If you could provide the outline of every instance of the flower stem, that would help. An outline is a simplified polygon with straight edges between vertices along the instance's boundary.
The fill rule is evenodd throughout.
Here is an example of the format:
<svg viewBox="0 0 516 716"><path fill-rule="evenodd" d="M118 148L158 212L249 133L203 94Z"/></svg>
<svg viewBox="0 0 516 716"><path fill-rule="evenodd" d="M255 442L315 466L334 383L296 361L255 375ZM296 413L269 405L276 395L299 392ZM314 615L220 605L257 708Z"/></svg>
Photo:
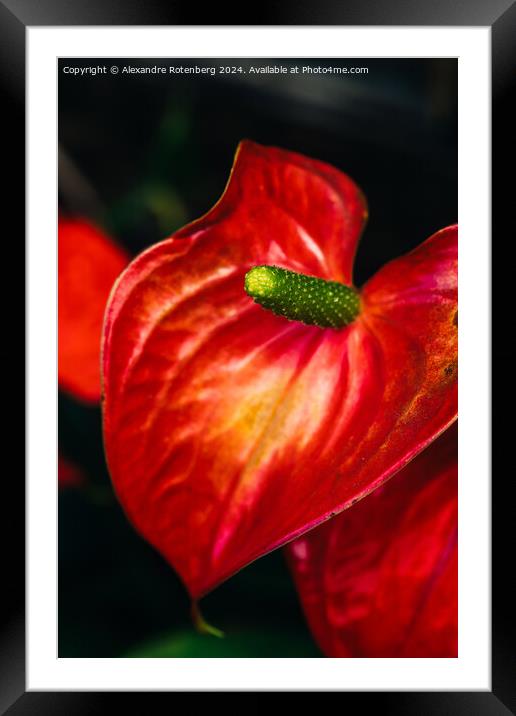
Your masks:
<svg viewBox="0 0 516 716"><path fill-rule="evenodd" d="M191 607L191 614L193 623L195 628L198 633L210 635L219 638L224 638L225 635L223 631L209 624L204 618L196 601L193 601Z"/></svg>

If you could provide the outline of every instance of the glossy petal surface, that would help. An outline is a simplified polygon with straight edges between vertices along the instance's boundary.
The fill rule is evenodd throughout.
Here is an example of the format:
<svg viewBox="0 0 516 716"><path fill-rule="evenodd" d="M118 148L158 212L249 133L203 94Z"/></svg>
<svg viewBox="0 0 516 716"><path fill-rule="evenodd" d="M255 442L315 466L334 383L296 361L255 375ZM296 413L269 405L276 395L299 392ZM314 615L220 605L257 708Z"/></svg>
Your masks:
<svg viewBox="0 0 516 716"><path fill-rule="evenodd" d="M456 416L456 227L433 236L415 252L384 268L363 291L363 313L353 324L339 331L292 323L259 307L243 292L244 276L252 265L268 264L349 283L353 258L366 212L362 195L350 179L327 165L290 153L245 142L239 148L230 181L222 198L207 215L141 255L124 272L110 300L105 321L103 351L105 447L114 487L133 525L174 565L194 598L202 595L251 561L309 529L381 484L447 427Z"/></svg>
<svg viewBox="0 0 516 716"><path fill-rule="evenodd" d="M304 610L313 635L326 655L332 657L457 657L457 428L453 426L386 484L345 512L288 545L286 549Z"/></svg>
<svg viewBox="0 0 516 716"><path fill-rule="evenodd" d="M58 230L58 374L59 386L79 400L90 403L100 401L100 344L104 311L110 291L117 277L127 265L128 259L124 251L99 229L82 219L60 219Z"/></svg>

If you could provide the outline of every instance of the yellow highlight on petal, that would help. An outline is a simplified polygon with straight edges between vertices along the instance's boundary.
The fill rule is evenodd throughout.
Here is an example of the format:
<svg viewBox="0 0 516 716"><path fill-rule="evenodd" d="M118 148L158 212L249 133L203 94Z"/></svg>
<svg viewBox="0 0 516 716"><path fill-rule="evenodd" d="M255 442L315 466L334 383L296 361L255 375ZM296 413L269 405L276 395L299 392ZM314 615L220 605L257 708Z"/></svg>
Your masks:
<svg viewBox="0 0 516 716"><path fill-rule="evenodd" d="M256 266L249 271L245 277L245 291L252 297L267 297L273 294L276 283L274 272L267 266Z"/></svg>

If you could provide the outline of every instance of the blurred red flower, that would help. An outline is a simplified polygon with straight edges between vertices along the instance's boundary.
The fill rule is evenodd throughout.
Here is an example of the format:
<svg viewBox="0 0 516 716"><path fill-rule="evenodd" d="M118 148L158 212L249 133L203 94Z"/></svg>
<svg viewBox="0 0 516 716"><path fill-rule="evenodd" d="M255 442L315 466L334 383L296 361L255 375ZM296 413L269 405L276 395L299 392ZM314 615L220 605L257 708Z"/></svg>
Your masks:
<svg viewBox="0 0 516 716"><path fill-rule="evenodd" d="M305 613L312 632L324 653L331 657L457 657L457 429L455 424L391 480L355 506L287 546L286 550Z"/></svg>
<svg viewBox="0 0 516 716"><path fill-rule="evenodd" d="M173 564L193 597L197 599L251 561L297 537L375 490L435 439L455 420L457 412L457 226L444 228L407 255L386 265L360 290L361 314L346 328L335 330L291 322L256 305L244 291L244 275L255 265L268 264L351 285L353 259L367 212L363 196L351 179L329 165L295 153L241 142L225 193L209 213L138 256L121 276L107 306L103 336L104 434L107 459L116 492L135 528Z"/></svg>
<svg viewBox="0 0 516 716"><path fill-rule="evenodd" d="M59 488L76 487L82 486L85 482L85 476L81 469L59 454L58 457L58 484Z"/></svg>
<svg viewBox="0 0 516 716"><path fill-rule="evenodd" d="M103 315L110 291L116 279L128 263L128 256L115 242L100 229L84 219L78 218L60 218L58 229L58 377L59 387L77 399L87 403L97 403L100 399L100 345Z"/></svg>

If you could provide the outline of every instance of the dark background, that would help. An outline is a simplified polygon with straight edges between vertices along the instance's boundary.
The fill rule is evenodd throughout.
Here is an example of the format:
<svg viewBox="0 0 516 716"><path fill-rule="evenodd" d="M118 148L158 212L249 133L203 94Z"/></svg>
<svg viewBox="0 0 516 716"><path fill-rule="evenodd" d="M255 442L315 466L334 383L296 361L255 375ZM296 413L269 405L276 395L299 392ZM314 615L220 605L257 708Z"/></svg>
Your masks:
<svg viewBox="0 0 516 716"><path fill-rule="evenodd" d="M234 60L97 60L98 65L208 64L212 65L283 64L369 67L368 75L123 75L71 76L59 71L59 194L61 211L85 215L100 224L133 255L207 211L223 192L238 142L243 138L296 151L330 163L352 176L368 199L370 217L356 258L355 281L359 286L386 261L418 245L432 233L457 220L457 60L445 60ZM86 487L59 491L59 656L318 656L318 651L305 624L280 550L247 567L203 600L205 618L227 632L223 640L196 634L190 625L188 596L172 569L133 530L113 496L103 456L99 409L87 408L64 394L59 395L59 450L84 470L88 479ZM60 61L60 66L92 66L93 59Z"/></svg>

